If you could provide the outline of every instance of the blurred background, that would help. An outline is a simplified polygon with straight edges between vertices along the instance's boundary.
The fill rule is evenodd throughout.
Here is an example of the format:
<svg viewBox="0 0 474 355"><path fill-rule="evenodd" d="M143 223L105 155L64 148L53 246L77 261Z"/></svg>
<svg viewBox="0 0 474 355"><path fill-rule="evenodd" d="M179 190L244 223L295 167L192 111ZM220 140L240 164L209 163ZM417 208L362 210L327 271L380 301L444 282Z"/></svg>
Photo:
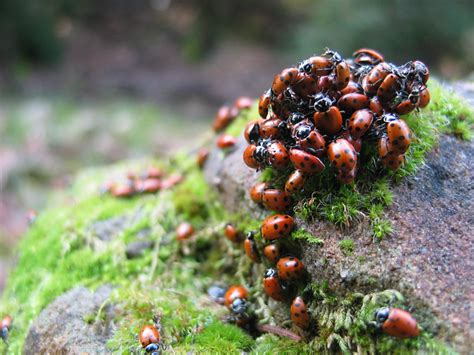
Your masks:
<svg viewBox="0 0 474 355"><path fill-rule="evenodd" d="M49 191L67 186L70 176L82 167L108 163L126 158L160 154L190 146L206 131L218 106L241 95L257 97L267 88L278 71L327 47L334 49L347 56L360 47L370 47L380 50L388 60L400 64L412 59L419 59L427 63L434 74L444 80L471 80L474 67L474 2L470 0L396 0L390 1L368 0L241 0L237 1L225 0L0 0L0 293L15 243L27 227L25 215L29 209L42 210Z"/></svg>

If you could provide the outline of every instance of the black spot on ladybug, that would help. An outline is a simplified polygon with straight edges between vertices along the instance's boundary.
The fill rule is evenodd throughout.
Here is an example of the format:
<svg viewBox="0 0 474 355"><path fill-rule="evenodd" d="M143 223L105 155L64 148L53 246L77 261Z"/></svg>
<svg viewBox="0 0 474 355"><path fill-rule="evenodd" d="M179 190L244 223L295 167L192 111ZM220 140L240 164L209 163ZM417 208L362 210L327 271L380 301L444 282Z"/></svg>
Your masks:
<svg viewBox="0 0 474 355"><path fill-rule="evenodd" d="M277 230L278 230L278 225L276 224L274 224L274 229Z"/></svg>

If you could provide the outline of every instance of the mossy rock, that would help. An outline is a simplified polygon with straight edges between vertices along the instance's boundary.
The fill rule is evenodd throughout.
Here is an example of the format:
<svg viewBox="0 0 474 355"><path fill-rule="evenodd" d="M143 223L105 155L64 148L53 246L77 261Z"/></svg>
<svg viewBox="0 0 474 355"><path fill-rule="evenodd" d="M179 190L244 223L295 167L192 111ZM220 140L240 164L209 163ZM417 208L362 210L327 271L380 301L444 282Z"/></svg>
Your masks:
<svg viewBox="0 0 474 355"><path fill-rule="evenodd" d="M250 290L250 301L263 322L288 328L304 337L309 335L294 328L289 321L287 304L267 301L262 292L261 276L265 266L250 263L241 249L223 237L224 223L233 222L243 231L256 229L267 212L249 202L244 189L259 176L242 168L240 145L235 151L225 154L214 150L205 169L206 180L194 163L194 158L185 153L166 160L129 161L110 167L87 170L79 175L70 189L54 199L50 208L42 212L18 247L18 262L10 276L0 303L0 314L9 313L15 320L7 345L0 344L0 352L16 354L35 347L37 342L52 343L56 333L46 331L44 339L28 336L34 341L24 344L27 336L63 296L81 287L94 291L107 284L114 288L100 306L78 320L85 334L112 322L114 326L103 340L108 352L123 353L140 351L137 335L142 325L157 321L161 326L164 346L178 353L249 353L380 352L451 351L447 341L462 350L464 338L461 329L467 312L456 313L465 296L455 270L468 273L469 269L457 269L459 260L449 257L453 250L459 250L455 242L464 243L468 225L463 222L472 205L465 199L465 212L453 210L459 222L445 239L434 238L432 221L446 211L439 207L430 209L431 219L418 226L420 214L434 198L443 206L451 206L457 201L451 192L466 196L471 191L459 181L471 178L473 152L472 143L441 135L439 149L428 156L425 165L412 174L418 166L412 165L402 176L386 178L355 196L370 197L357 207L364 208L371 202L380 207L365 218L350 219L351 224L337 223L338 219L313 222L299 212L298 230L294 235L294 243L300 247L303 260L312 278L304 292L311 297L310 307L316 325L306 340L297 342L271 334L252 337L241 329L225 322L228 310L208 300L205 289L213 284L245 284ZM151 164L161 166L167 171L181 173L187 178L172 190L124 199L99 194L99 188L106 179L123 176L129 169L139 170ZM374 310L390 301L395 305L412 306L424 330L418 339L401 341L378 333L370 325ZM174 229L180 221L190 221L197 230L196 235L184 244L175 240ZM422 138L412 154L419 167L426 151L435 147L437 135ZM440 301L438 309L419 285L432 291L448 287L456 292L441 292L437 297L448 296L451 307ZM127 252L127 246L145 240L148 246L132 257ZM428 194L436 190L426 182L438 182L441 170L443 195ZM431 117L452 111L434 101ZM381 230L394 229L379 242L374 235L374 225ZM466 136L469 130L449 119L449 126ZM423 251L426 241L436 243L438 254ZM443 233L452 223L438 223L436 233ZM252 115L248 114L230 128L235 131ZM348 189L337 196L351 200L353 196ZM446 272L437 272L438 261L443 261ZM458 101L448 101L459 110L466 110ZM112 320L105 310L112 305L114 310ZM442 169L433 170L432 162L437 162ZM391 227L382 226L385 220L393 221ZM419 274L428 276L426 280L414 279ZM415 231L421 231L418 239L412 239ZM398 292L386 288L395 288L403 292L405 298ZM408 269L400 263L408 259ZM393 180L404 180L396 187ZM319 211L307 209L313 215ZM452 335L461 337L458 343ZM56 351L68 351L59 347Z"/></svg>

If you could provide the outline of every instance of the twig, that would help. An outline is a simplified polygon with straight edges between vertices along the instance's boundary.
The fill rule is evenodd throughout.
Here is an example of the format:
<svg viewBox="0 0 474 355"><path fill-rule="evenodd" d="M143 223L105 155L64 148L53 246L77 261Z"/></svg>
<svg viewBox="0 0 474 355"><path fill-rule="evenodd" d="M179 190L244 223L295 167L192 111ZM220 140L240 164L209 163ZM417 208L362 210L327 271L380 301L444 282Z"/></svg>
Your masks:
<svg viewBox="0 0 474 355"><path fill-rule="evenodd" d="M284 337L286 337L297 342L302 340L302 337L286 329L276 326L274 326L267 324L260 325L260 323L257 327L258 331L263 332L275 334Z"/></svg>

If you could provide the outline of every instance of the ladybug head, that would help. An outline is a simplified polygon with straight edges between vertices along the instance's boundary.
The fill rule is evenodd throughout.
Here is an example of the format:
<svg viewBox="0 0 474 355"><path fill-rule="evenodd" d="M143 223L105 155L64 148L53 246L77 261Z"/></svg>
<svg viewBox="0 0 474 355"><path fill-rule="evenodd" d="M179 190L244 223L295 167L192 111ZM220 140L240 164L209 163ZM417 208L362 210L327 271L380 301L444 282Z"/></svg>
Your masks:
<svg viewBox="0 0 474 355"><path fill-rule="evenodd" d="M305 116L302 114L298 112L293 112L295 113L291 113L289 117L289 122L292 124L296 124L300 122L305 119Z"/></svg>
<svg viewBox="0 0 474 355"><path fill-rule="evenodd" d="M260 136L260 127L258 123L255 123L251 129L249 133L249 139L251 143L255 143L259 140Z"/></svg>
<svg viewBox="0 0 474 355"><path fill-rule="evenodd" d="M318 93L314 98L315 100L314 105L314 109L319 112L324 112L328 110L332 105L333 104L333 100L328 96L322 93Z"/></svg>
<svg viewBox="0 0 474 355"><path fill-rule="evenodd" d="M414 87L411 92L408 97L408 98L412 104L416 105L419 101L420 95L420 91L419 87Z"/></svg>
<svg viewBox="0 0 474 355"><path fill-rule="evenodd" d="M275 276L277 275L277 271L273 268L270 268L265 271L264 278L276 277Z"/></svg>
<svg viewBox="0 0 474 355"><path fill-rule="evenodd" d="M310 74L312 70L312 64L307 60L306 60L301 63L300 63L298 67L299 71L303 72L307 74Z"/></svg>
<svg viewBox="0 0 474 355"><path fill-rule="evenodd" d="M398 121L399 119L398 115L391 113L387 113L382 116L384 121L386 123L394 121Z"/></svg>
<svg viewBox="0 0 474 355"><path fill-rule="evenodd" d="M7 342L8 334L8 329L7 327L3 327L0 331L0 339L1 337L4 342Z"/></svg>
<svg viewBox="0 0 474 355"><path fill-rule="evenodd" d="M145 352L148 353L156 353L159 349L159 344L153 343L151 344L150 344L145 348Z"/></svg>
<svg viewBox="0 0 474 355"><path fill-rule="evenodd" d="M375 318L377 323L380 324L382 324L388 319L390 310L389 309L388 307L384 307L379 309L378 309L375 314Z"/></svg>
<svg viewBox="0 0 474 355"><path fill-rule="evenodd" d="M342 57L339 53L328 48L326 48L325 53L324 51L323 56L330 57L331 61L335 64L342 62Z"/></svg>
<svg viewBox="0 0 474 355"><path fill-rule="evenodd" d="M248 302L241 298L237 298L232 302L231 307L231 311L235 314L241 315L245 313L248 307Z"/></svg>
<svg viewBox="0 0 474 355"><path fill-rule="evenodd" d="M313 127L308 124L304 123L302 123L297 126L295 130L295 134L298 139L306 139L310 134L313 128Z"/></svg>

